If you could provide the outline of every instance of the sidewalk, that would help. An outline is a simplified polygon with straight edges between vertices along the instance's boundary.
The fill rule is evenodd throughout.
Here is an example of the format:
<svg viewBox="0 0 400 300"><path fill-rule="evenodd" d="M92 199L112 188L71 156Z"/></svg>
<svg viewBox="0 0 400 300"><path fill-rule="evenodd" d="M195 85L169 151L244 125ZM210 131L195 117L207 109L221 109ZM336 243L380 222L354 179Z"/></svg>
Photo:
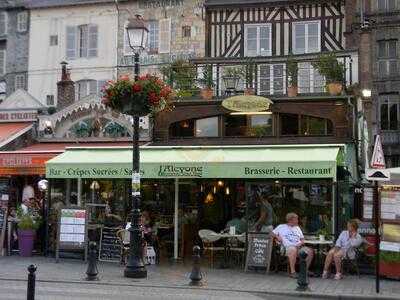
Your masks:
<svg viewBox="0 0 400 300"><path fill-rule="evenodd" d="M224 291L266 293L285 295L312 296L335 299L400 299L400 281L381 280L381 293L378 297L375 292L375 282L374 277L368 276L346 276L342 281L324 280L320 278L310 278L310 286L311 292L307 293L295 292L297 285L296 280L288 278L284 273L265 275L266 274L245 273L239 270L223 269L202 269L204 276L204 285L201 289ZM81 260L62 259L58 265L53 258L36 257L26 258L16 256L0 257L0 281L15 280L27 280L27 265L32 264L37 265L37 280L47 282L71 282L85 284L95 284L125 286L133 286L184 289L194 288L188 286L191 267L181 264L157 266L148 266L148 279L131 279L123 277L123 268L116 263L99 263L98 268L100 281L88 283L84 279L87 265Z"/></svg>

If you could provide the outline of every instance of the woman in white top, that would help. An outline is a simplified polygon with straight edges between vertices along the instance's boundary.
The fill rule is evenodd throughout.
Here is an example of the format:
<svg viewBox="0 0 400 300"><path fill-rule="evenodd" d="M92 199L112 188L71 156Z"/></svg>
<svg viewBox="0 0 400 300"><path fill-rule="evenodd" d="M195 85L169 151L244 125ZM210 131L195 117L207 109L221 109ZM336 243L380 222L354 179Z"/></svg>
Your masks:
<svg viewBox="0 0 400 300"><path fill-rule="evenodd" d="M325 260L324 270L322 276L324 279L328 278L329 270L333 260L334 261L336 270L336 274L334 278L339 281L342 277L341 269L342 265L341 263L343 258L347 257L354 260L356 254L354 249L359 247L363 243L363 239L357 231L358 229L358 220L353 219L347 222L347 230L342 231L337 240L335 245L328 253Z"/></svg>

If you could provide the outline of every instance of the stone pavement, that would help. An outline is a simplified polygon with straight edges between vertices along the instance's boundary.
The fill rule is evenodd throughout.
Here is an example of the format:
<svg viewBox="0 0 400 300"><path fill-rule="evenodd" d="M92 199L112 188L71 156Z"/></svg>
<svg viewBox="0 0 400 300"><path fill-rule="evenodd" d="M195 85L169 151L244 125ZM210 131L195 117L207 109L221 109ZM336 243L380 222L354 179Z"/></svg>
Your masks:
<svg viewBox="0 0 400 300"><path fill-rule="evenodd" d="M326 280L319 278L310 278L311 293L303 293L295 291L297 285L296 280L288 278L284 273L266 275L229 269L202 269L204 276L204 286L199 289L223 292L241 292L264 293L293 296L310 296L337 299L400 299L400 281L381 280L381 293L378 297L375 292L375 282L373 276L346 276L342 281ZM54 258L35 257L27 258L16 256L0 257L0 285L8 281L27 280L27 265L32 264L38 265L37 280L41 282L68 283L88 283L84 280L86 268L86 264L82 261L67 259L61 259L60 263L56 263ZM100 281L91 284L97 284L113 286L130 287L134 286L146 288L183 289L197 289L188 286L191 267L182 264L155 266L148 266L148 279L131 279L123 277L123 268L116 263L104 263L100 262L98 266Z"/></svg>

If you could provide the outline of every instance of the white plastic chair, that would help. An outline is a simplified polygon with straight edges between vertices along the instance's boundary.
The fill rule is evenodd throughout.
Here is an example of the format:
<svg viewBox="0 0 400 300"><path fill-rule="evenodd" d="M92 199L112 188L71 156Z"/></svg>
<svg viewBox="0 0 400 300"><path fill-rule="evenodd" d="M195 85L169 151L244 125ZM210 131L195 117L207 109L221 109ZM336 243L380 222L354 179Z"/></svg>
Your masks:
<svg viewBox="0 0 400 300"><path fill-rule="evenodd" d="M222 251L226 251L224 247L215 247L213 244L217 241L221 239L221 235L211 230L205 229L201 229L198 233L203 243L203 248L204 252L209 251L210 253L210 267L213 268L214 254L214 252Z"/></svg>

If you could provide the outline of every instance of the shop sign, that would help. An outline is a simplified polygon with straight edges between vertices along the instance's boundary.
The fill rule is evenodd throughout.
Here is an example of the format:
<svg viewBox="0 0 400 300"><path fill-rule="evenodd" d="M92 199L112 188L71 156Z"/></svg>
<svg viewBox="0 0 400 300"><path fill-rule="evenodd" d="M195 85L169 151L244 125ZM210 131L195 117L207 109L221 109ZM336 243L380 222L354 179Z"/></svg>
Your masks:
<svg viewBox="0 0 400 300"><path fill-rule="evenodd" d="M0 167L31 167L35 166L44 167L45 163L50 159L54 157L57 154L51 155L53 154L45 155L33 155L35 154L29 155L21 154L15 153L17 154L1 154L0 157Z"/></svg>
<svg viewBox="0 0 400 300"><path fill-rule="evenodd" d="M202 177L203 175L203 167L201 166L190 166L180 167L172 165L161 165L158 173L159 177Z"/></svg>
<svg viewBox="0 0 400 300"><path fill-rule="evenodd" d="M241 112L256 112L267 111L272 103L273 103L270 99L263 97L252 95L240 95L238 96L234 96L226 99L222 102L222 106L227 109L232 111Z"/></svg>
<svg viewBox="0 0 400 300"><path fill-rule="evenodd" d="M161 8L174 7L183 6L184 2L184 0L139 0L139 7L140 9L155 8Z"/></svg>
<svg viewBox="0 0 400 300"><path fill-rule="evenodd" d="M21 122L36 121L38 117L38 115L37 111L1 111L0 114L0 122Z"/></svg>

